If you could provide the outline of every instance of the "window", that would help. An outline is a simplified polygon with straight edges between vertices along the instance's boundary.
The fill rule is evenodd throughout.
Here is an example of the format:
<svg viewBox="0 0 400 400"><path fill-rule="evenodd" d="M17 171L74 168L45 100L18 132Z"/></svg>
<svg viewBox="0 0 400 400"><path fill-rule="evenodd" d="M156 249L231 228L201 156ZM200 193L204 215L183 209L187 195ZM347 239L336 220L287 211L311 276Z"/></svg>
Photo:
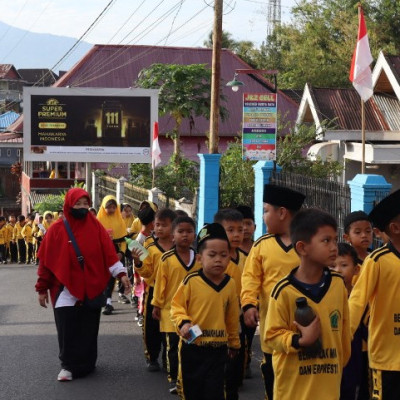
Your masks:
<svg viewBox="0 0 400 400"><path fill-rule="evenodd" d="M11 157L11 153L12 153L11 149L7 149L7 157Z"/></svg>

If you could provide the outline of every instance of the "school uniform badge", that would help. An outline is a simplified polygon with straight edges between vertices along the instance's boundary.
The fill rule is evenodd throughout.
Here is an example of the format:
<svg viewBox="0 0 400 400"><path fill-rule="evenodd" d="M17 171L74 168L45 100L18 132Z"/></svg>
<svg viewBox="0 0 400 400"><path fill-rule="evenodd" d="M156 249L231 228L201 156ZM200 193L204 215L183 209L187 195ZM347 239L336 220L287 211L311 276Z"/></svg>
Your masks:
<svg viewBox="0 0 400 400"><path fill-rule="evenodd" d="M332 330L333 331L338 331L339 329L339 322L341 318L341 314L340 314L339 310L334 310L334 311L330 313L330 322Z"/></svg>

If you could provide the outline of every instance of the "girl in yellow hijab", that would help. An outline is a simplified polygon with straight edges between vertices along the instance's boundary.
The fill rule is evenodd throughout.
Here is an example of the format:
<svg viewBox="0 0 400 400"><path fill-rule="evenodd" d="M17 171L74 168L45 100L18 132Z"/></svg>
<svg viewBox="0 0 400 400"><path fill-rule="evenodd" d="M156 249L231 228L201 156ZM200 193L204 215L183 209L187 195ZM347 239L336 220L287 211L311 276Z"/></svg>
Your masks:
<svg viewBox="0 0 400 400"><path fill-rule="evenodd" d="M104 197L97 215L97 218L109 234L114 244L116 250L123 264L124 264L124 256L126 249L125 237L127 233L126 226L121 214L120 208L115 197L110 195ZM101 312L105 315L111 315L115 308L112 305L112 294L116 279L111 277L106 290L107 299L107 303ZM119 302L127 304L130 303L129 299L125 296L123 285L119 285Z"/></svg>

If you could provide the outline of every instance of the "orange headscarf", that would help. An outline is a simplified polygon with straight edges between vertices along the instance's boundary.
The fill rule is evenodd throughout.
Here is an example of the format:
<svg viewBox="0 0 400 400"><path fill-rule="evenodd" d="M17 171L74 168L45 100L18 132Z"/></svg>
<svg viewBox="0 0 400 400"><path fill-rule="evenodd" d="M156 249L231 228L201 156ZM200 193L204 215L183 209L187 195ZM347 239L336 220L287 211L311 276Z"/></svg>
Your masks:
<svg viewBox="0 0 400 400"><path fill-rule="evenodd" d="M84 260L83 270L77 260L76 254L64 225L63 219L59 219L51 225L41 244L38 255L41 265L50 270L61 284L67 288L71 294L82 301L86 296L91 299L99 295L105 288L110 277L109 267L115 264L119 259L107 232L95 217L90 213L83 219L76 219L71 215L70 210L80 198L85 197L90 200L89 194L81 188L72 188L66 193L63 212L70 225L76 241Z"/></svg>

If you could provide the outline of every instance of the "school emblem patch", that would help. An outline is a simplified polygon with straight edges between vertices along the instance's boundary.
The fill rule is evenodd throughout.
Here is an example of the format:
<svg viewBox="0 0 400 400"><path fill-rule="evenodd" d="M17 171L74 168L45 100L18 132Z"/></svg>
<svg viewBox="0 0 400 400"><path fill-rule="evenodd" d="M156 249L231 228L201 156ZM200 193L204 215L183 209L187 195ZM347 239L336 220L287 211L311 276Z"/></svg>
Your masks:
<svg viewBox="0 0 400 400"><path fill-rule="evenodd" d="M339 322L341 318L341 314L340 314L339 310L334 310L330 315L330 322L332 330L335 331L339 330Z"/></svg>

